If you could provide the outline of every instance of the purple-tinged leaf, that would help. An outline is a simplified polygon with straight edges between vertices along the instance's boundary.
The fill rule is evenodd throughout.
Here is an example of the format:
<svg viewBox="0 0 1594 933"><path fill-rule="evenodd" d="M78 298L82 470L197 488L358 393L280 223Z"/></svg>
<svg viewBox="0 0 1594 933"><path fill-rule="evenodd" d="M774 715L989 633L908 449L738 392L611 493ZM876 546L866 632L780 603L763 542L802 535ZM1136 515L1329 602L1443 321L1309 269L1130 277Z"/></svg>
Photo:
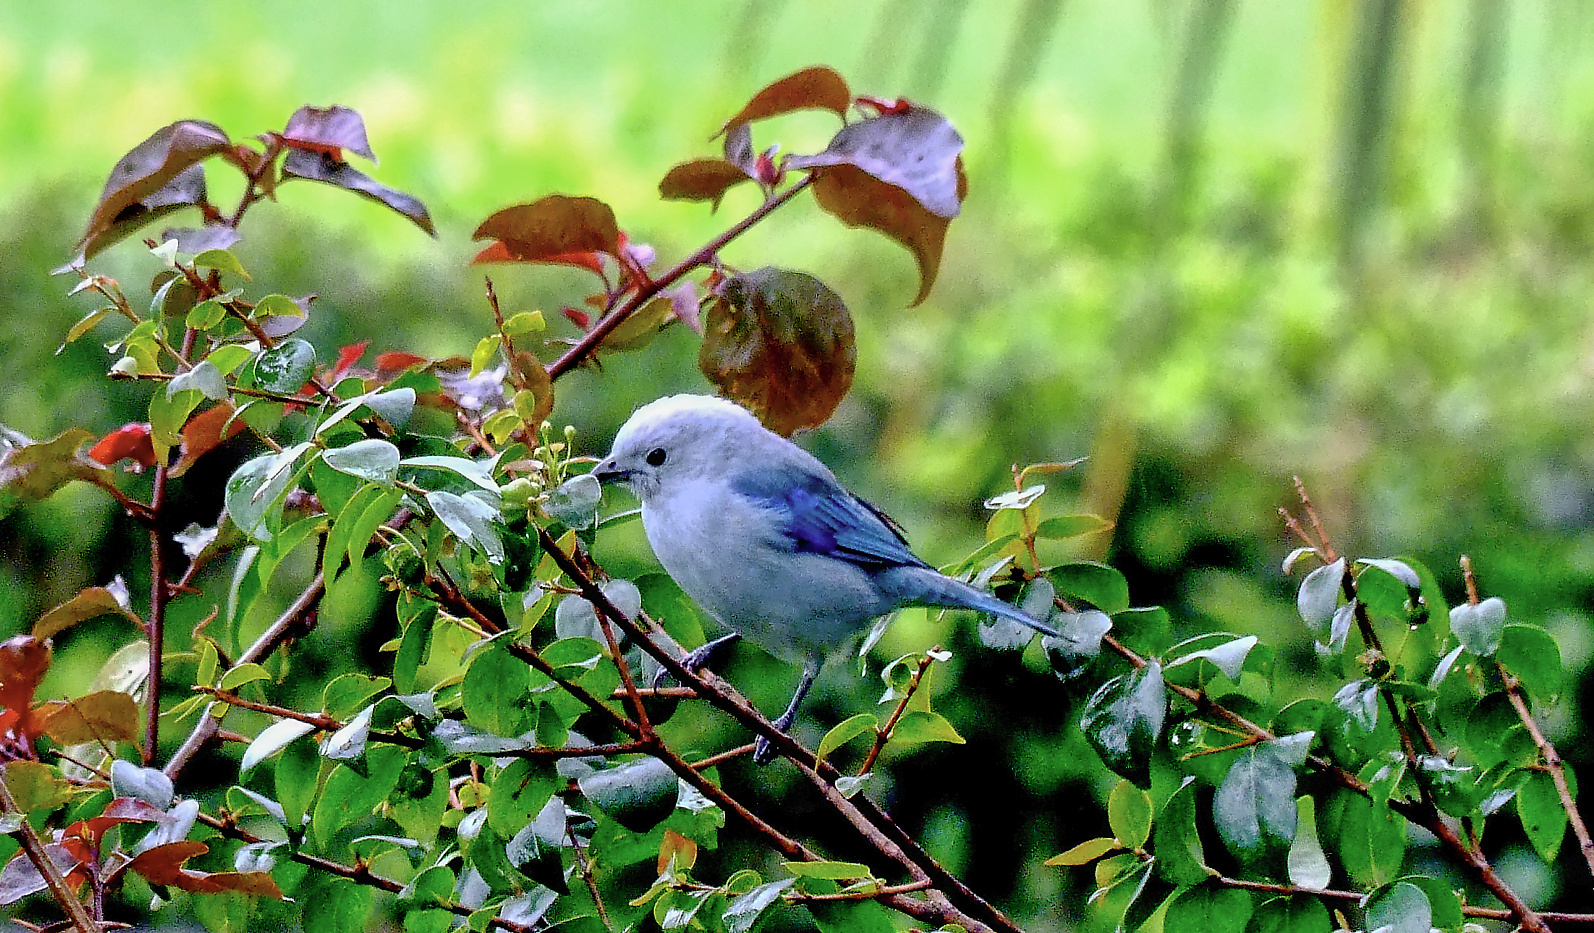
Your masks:
<svg viewBox="0 0 1594 933"><path fill-rule="evenodd" d="M385 206L409 219L429 235L436 236L433 223L424 204L412 196L382 184L342 161L324 152L295 148L284 157L282 171L284 179L299 178L320 182L348 190Z"/></svg>
<svg viewBox="0 0 1594 933"><path fill-rule="evenodd" d="M722 126L720 133L729 133L748 123L804 109L826 109L843 117L851 103L851 92L843 78L829 67L817 66L805 69L775 81L761 90L734 116Z"/></svg>
<svg viewBox="0 0 1594 933"><path fill-rule="evenodd" d="M340 151L347 150L375 164L377 160L369 145L363 119L359 113L351 109L336 105L326 108L303 106L290 117L282 135L291 147L305 148L305 144L320 152L325 152L342 162Z"/></svg>

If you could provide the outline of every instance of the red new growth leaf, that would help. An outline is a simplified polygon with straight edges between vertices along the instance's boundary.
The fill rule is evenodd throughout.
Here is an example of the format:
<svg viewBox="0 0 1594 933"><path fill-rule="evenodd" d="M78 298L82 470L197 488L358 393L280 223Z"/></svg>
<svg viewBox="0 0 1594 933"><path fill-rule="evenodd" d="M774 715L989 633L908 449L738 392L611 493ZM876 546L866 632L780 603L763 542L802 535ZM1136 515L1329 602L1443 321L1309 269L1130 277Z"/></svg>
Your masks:
<svg viewBox="0 0 1594 933"><path fill-rule="evenodd" d="M153 884L164 884L197 893L212 893L229 890L256 896L266 896L282 899L282 892L267 872L238 872L204 873L185 868L182 862L210 851L206 843L186 840L156 846L134 857L124 869L134 871Z"/></svg>
<svg viewBox="0 0 1594 933"><path fill-rule="evenodd" d="M751 409L768 428L784 435L824 423L850 388L856 361L853 322L841 298L813 276L794 271L766 268L728 278L708 310L699 357L700 370L727 396Z"/></svg>
<svg viewBox="0 0 1594 933"><path fill-rule="evenodd" d="M48 642L29 635L16 635L0 643L0 704L10 715L8 725L19 723L23 725L23 731L31 737L36 731L25 721L31 707L35 690L50 666L51 652Z"/></svg>
<svg viewBox="0 0 1594 933"><path fill-rule="evenodd" d="M550 195L530 204L517 205L492 214L474 231L473 240L491 239L499 241L481 252L473 263L510 261L568 264L588 269L601 276L602 268L593 252L619 256L621 246L621 235L612 209L606 204L593 198Z"/></svg>
<svg viewBox="0 0 1594 933"><path fill-rule="evenodd" d="M591 326L591 317L589 313L573 307L566 306L561 309L564 316L579 328L584 331L589 330Z"/></svg>
<svg viewBox="0 0 1594 933"><path fill-rule="evenodd" d="M147 423L131 423L110 432L93 445L88 454L91 459L106 466L114 465L124 459L132 458L140 469L155 466L156 459L151 438L151 426Z"/></svg>
<svg viewBox="0 0 1594 933"><path fill-rule="evenodd" d="M803 109L827 109L843 117L851 103L851 93L844 79L836 72L828 67L816 66L795 73L774 82L760 91L734 116L722 126L720 133L727 133L747 123Z"/></svg>
<svg viewBox="0 0 1594 933"><path fill-rule="evenodd" d="M327 154L339 161L344 161L340 150L346 149L373 163L377 161L368 143L363 119L357 111L339 106L320 108L307 106L299 109L290 117L282 135L284 143L292 147Z"/></svg>
<svg viewBox="0 0 1594 933"><path fill-rule="evenodd" d="M98 849L104 833L113 826L130 822L166 822L169 818L165 812L143 801L127 797L114 798L99 816L75 822L65 830L64 836L75 836L91 842L94 848Z"/></svg>
<svg viewBox="0 0 1594 933"><path fill-rule="evenodd" d="M861 96L855 101L859 106L873 109L877 115L890 114L900 114L907 113L914 106L904 98L898 98L890 100L871 96Z"/></svg>
<svg viewBox="0 0 1594 933"><path fill-rule="evenodd" d="M235 409L230 403L221 402L204 411L194 415L186 422L181 432L181 454L171 470L174 477L183 475L195 461L243 431L245 427L243 420L234 418Z"/></svg>
<svg viewBox="0 0 1594 933"><path fill-rule="evenodd" d="M327 383L334 386L363 355L371 341L367 340L340 348L336 363L328 374Z"/></svg>
<svg viewBox="0 0 1594 933"><path fill-rule="evenodd" d="M386 375L399 373L416 366L430 362L428 358L404 351L389 351L377 355L373 361L379 373Z"/></svg>
<svg viewBox="0 0 1594 933"><path fill-rule="evenodd" d="M80 244L86 255L91 255L160 214L156 209L196 203L204 198L204 177L196 164L214 154L231 149L231 142L219 127L205 121L183 120L163 127L121 158L111 172ZM119 224L118 237L103 236Z"/></svg>
<svg viewBox="0 0 1594 933"><path fill-rule="evenodd" d="M738 166L722 159L698 159L679 164L670 169L659 185L660 196L666 200L711 201L713 209L717 209L724 195L731 187L750 180L750 176Z"/></svg>

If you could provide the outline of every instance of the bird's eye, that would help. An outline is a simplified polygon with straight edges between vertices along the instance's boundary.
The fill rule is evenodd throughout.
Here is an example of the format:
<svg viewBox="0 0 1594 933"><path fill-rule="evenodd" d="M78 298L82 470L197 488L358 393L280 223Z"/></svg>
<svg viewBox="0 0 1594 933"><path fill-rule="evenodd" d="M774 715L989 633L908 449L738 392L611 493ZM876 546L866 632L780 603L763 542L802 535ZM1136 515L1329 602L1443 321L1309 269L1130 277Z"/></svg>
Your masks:
<svg viewBox="0 0 1594 933"><path fill-rule="evenodd" d="M648 464L655 467L660 466L666 461L666 451L662 448L654 448L647 453L645 459Z"/></svg>

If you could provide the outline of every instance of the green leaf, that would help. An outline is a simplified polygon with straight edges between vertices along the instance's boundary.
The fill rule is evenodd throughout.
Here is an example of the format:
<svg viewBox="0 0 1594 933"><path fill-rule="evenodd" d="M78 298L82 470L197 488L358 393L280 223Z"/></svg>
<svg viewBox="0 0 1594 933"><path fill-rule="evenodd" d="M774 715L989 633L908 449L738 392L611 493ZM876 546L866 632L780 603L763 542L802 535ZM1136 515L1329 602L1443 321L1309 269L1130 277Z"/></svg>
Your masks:
<svg viewBox="0 0 1594 933"><path fill-rule="evenodd" d="M1246 928L1247 933L1329 933L1334 929L1326 907L1315 897L1307 895L1294 895L1274 898L1265 901L1255 909Z"/></svg>
<svg viewBox="0 0 1594 933"><path fill-rule="evenodd" d="M1563 675L1563 665L1558 645L1548 633L1536 626L1521 624L1507 624L1504 630L1496 657L1513 674L1518 677L1530 694L1540 702L1549 702L1560 694Z"/></svg>
<svg viewBox="0 0 1594 933"><path fill-rule="evenodd" d="M234 691L239 687L249 683L264 680L271 680L272 676L265 668L258 664L250 662L231 667L222 677L219 685L222 690Z"/></svg>
<svg viewBox="0 0 1594 933"><path fill-rule="evenodd" d="M1088 864L1108 854L1122 848L1118 839L1111 837L1097 837L1078 844L1070 849L1046 860L1043 864L1050 866L1076 867Z"/></svg>
<svg viewBox="0 0 1594 933"><path fill-rule="evenodd" d="M196 268L210 268L236 275L248 281L252 279L235 255L226 249L210 249L199 253L194 257L193 264Z"/></svg>
<svg viewBox="0 0 1594 933"><path fill-rule="evenodd" d="M572 529L587 529L595 525L601 500L601 487L596 477L589 474L584 474L567 480L549 492L544 508L548 515Z"/></svg>
<svg viewBox="0 0 1594 933"><path fill-rule="evenodd" d="M1297 595L1297 608L1302 619L1320 640L1326 640L1327 628L1338 604L1345 567L1344 557L1332 563L1315 569L1303 580Z"/></svg>
<svg viewBox="0 0 1594 933"><path fill-rule="evenodd" d="M1114 678L1101 686L1088 702L1080 724L1085 737L1110 769L1142 786L1148 781L1151 754L1162 733L1167 707L1166 689L1158 662L1152 660L1141 670Z"/></svg>
<svg viewBox="0 0 1594 933"><path fill-rule="evenodd" d="M1197 829L1196 778L1187 775L1157 815L1152 827L1153 850L1156 855L1156 870L1168 881L1178 886L1201 884L1214 874L1205 863L1204 848Z"/></svg>
<svg viewBox="0 0 1594 933"><path fill-rule="evenodd" d="M510 738L520 735L527 727L524 703L530 688L530 675L526 664L497 645L488 645L472 656L461 685L461 699L468 724L503 737Z"/></svg>
<svg viewBox="0 0 1594 933"><path fill-rule="evenodd" d="M1259 641L1256 636L1236 637L1226 633L1211 633L1177 645L1168 652L1178 656L1166 665L1170 680L1177 679L1171 676L1174 669L1187 665L1198 669L1204 661L1216 668L1232 681L1238 680L1247 656ZM1210 679L1210 674L1203 678L1198 671L1195 680L1196 684L1203 685ZM1213 640L1219 643L1204 647L1197 647L1207 645Z"/></svg>
<svg viewBox="0 0 1594 933"><path fill-rule="evenodd" d="M540 332L546 328L543 312L539 310L517 312L505 320L502 329L504 334L511 337Z"/></svg>
<svg viewBox="0 0 1594 933"><path fill-rule="evenodd" d="M1110 615L1129 608L1128 584L1121 573L1107 565L1094 562L1074 562L1055 567L1047 571L1047 576L1065 598L1081 599L1098 609Z"/></svg>
<svg viewBox="0 0 1594 933"><path fill-rule="evenodd" d="M1313 737L1313 733L1298 733L1272 741L1255 744L1240 753L1216 793L1213 806L1214 821L1220 836L1235 855L1246 861L1254 860L1272 849L1286 850L1295 837L1297 812L1295 804L1296 778L1295 770L1304 760Z"/></svg>
<svg viewBox="0 0 1594 933"><path fill-rule="evenodd" d="M343 447L327 449L322 454L322 458L330 467L344 473L382 485L392 485L396 479L400 458L399 449L388 441L376 439L357 440Z"/></svg>
<svg viewBox="0 0 1594 933"><path fill-rule="evenodd" d="M722 915L727 933L750 933L768 908L779 901L782 894L796 884L798 880L794 877L762 884L732 899Z"/></svg>
<svg viewBox="0 0 1594 933"><path fill-rule="evenodd" d="M1568 824L1568 816L1552 775L1546 771L1530 772L1527 780L1515 795L1515 808L1525 833L1539 855L1547 862L1553 862L1562 844Z"/></svg>
<svg viewBox="0 0 1594 933"><path fill-rule="evenodd" d="M494 497L498 496L499 486L492 476L493 462L481 462L462 457L442 455L422 455L405 458L400 462L404 466L448 471L466 479Z"/></svg>
<svg viewBox="0 0 1594 933"><path fill-rule="evenodd" d="M1170 904L1164 918L1164 930L1174 933L1178 931L1198 931L1202 933L1244 933L1252 916L1252 897L1247 891L1225 887L1214 879L1208 879L1179 893Z"/></svg>
<svg viewBox="0 0 1594 933"><path fill-rule="evenodd" d="M0 778L14 801L18 812L25 814L48 812L71 800L72 787L54 767L38 762L16 759L4 763L0 768ZM118 796L135 796L145 799L142 795L118 792ZM166 806L170 805L169 780ZM119 760L112 766L127 764Z"/></svg>
<svg viewBox="0 0 1594 933"><path fill-rule="evenodd" d="M677 802L678 780L668 766L655 758L642 758L580 777L577 782L582 794L603 813L634 832L645 832L670 815Z"/></svg>
<svg viewBox="0 0 1594 933"><path fill-rule="evenodd" d="M1368 895L1365 907L1367 928L1378 933L1428 933L1432 928L1432 910L1427 897L1422 889L1408 882L1397 881L1377 889Z"/></svg>
<svg viewBox="0 0 1594 933"><path fill-rule="evenodd" d="M565 877L560 853L567 844L567 812L563 799L550 795L544 805L536 814L511 836L504 852L510 864L532 880L562 895L570 894ZM494 795L488 806L497 796L496 787ZM560 783L555 775L554 784ZM501 776L494 785L502 781Z"/></svg>
<svg viewBox="0 0 1594 933"><path fill-rule="evenodd" d="M290 395L297 393L306 383L313 373L316 363L316 356L313 346L300 338L290 338L269 349L263 350L257 359L255 369L257 386L263 390L277 394Z"/></svg>
<svg viewBox="0 0 1594 933"><path fill-rule="evenodd" d="M1126 848L1139 849L1149 840L1152 827L1152 805L1150 795L1127 780L1122 780L1114 788L1110 795L1108 805L1108 816L1109 826L1117 838Z"/></svg>
<svg viewBox="0 0 1594 933"><path fill-rule="evenodd" d="M831 729L823 738L819 745L816 757L822 761L836 750L863 734L876 732L880 725L873 714L860 713L849 718Z"/></svg>
<svg viewBox="0 0 1594 933"><path fill-rule="evenodd" d="M300 444L276 454L266 454L242 464L228 479L225 494L226 509L234 524L243 532L258 541L269 541L272 536L266 521L287 491L292 481L291 469L295 460L309 445Z"/></svg>
<svg viewBox="0 0 1594 933"><path fill-rule="evenodd" d="M212 298L197 303L188 313L185 318L185 326L193 329L202 331L210 329L220 323L226 316L226 306Z"/></svg>
<svg viewBox="0 0 1594 933"><path fill-rule="evenodd" d="M345 763L335 766L327 779L312 815L312 828L317 842L325 848L340 829L372 813L390 794L401 776L406 755L403 749L391 746L373 745L366 752L364 774Z"/></svg>
<svg viewBox="0 0 1594 933"><path fill-rule="evenodd" d="M444 526L464 543L482 551L491 563L498 564L504 560L505 551L496 523L499 516L498 510L474 495L458 495L443 491L431 491L425 497L427 502Z"/></svg>
<svg viewBox="0 0 1594 933"><path fill-rule="evenodd" d="M323 689L322 708L325 713L334 718L341 719L366 706L368 702L391 686L391 681L388 677L368 675L358 672L350 672L337 676Z"/></svg>
<svg viewBox="0 0 1594 933"><path fill-rule="evenodd" d="M79 622L109 614L118 614L137 625L141 625L141 620L127 605L129 597L126 586L119 582L109 587L87 587L65 602L47 611L34 625L31 634L38 639L51 638Z"/></svg>
<svg viewBox="0 0 1594 933"><path fill-rule="evenodd" d="M1296 801L1297 815L1297 831L1290 847L1287 860L1288 876L1292 884L1302 888L1322 889L1327 888L1331 879L1332 871L1317 835L1314 799L1309 796L1303 796Z"/></svg>
<svg viewBox="0 0 1594 933"><path fill-rule="evenodd" d="M1334 795L1320 816L1320 837L1337 850L1340 862L1356 885L1368 887L1390 882L1403 863L1407 839L1405 819L1384 805L1379 805L1358 794L1344 790Z"/></svg>
<svg viewBox="0 0 1594 933"><path fill-rule="evenodd" d="M965 740L958 733L948 720L936 713L925 710L915 710L906 713L899 719L891 734L891 744L896 747L933 742L943 742L955 744L965 744Z"/></svg>
<svg viewBox="0 0 1594 933"><path fill-rule="evenodd" d="M197 390L205 397L215 401L222 401L228 399L228 387L223 375L216 366L207 360L202 360L187 371L176 374L167 384L166 395L169 400L178 393L189 390Z"/></svg>
<svg viewBox="0 0 1594 933"><path fill-rule="evenodd" d="M549 764L517 757L493 778L487 804L488 822L498 834L507 838L513 837L543 810L556 790L563 786L563 781Z"/></svg>
<svg viewBox="0 0 1594 933"><path fill-rule="evenodd" d="M1038 539L1063 540L1100 532L1111 529L1114 525L1102 517L1092 514L1058 516L1046 519L1038 523L1035 534Z"/></svg>
<svg viewBox="0 0 1594 933"><path fill-rule="evenodd" d="M479 340L471 355L469 375L472 380L496 360L498 352L502 345L502 337L498 334L492 334Z"/></svg>
<svg viewBox="0 0 1594 933"><path fill-rule="evenodd" d="M874 877L872 871L866 864L841 861L788 861L782 863L782 867L798 878L813 878L833 880L842 880L862 879Z"/></svg>
<svg viewBox="0 0 1594 933"><path fill-rule="evenodd" d="M264 728L256 738L245 750L239 768L241 776L246 775L256 765L274 755L296 739L315 731L315 726L298 720L282 719Z"/></svg>

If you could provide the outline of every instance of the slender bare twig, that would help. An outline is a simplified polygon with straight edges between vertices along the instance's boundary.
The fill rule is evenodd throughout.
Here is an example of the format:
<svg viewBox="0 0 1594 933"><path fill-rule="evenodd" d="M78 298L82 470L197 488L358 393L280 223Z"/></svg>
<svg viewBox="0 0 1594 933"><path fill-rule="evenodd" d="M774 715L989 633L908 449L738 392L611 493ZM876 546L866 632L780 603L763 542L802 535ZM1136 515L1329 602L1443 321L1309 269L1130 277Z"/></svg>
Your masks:
<svg viewBox="0 0 1594 933"><path fill-rule="evenodd" d="M912 697L917 690L926 671L934 661L933 654L941 650L937 647L926 653L912 675L903 695L885 724L877 729L875 741L858 772L859 776L870 773L879 755L886 745L895 727L904 713Z"/></svg>

